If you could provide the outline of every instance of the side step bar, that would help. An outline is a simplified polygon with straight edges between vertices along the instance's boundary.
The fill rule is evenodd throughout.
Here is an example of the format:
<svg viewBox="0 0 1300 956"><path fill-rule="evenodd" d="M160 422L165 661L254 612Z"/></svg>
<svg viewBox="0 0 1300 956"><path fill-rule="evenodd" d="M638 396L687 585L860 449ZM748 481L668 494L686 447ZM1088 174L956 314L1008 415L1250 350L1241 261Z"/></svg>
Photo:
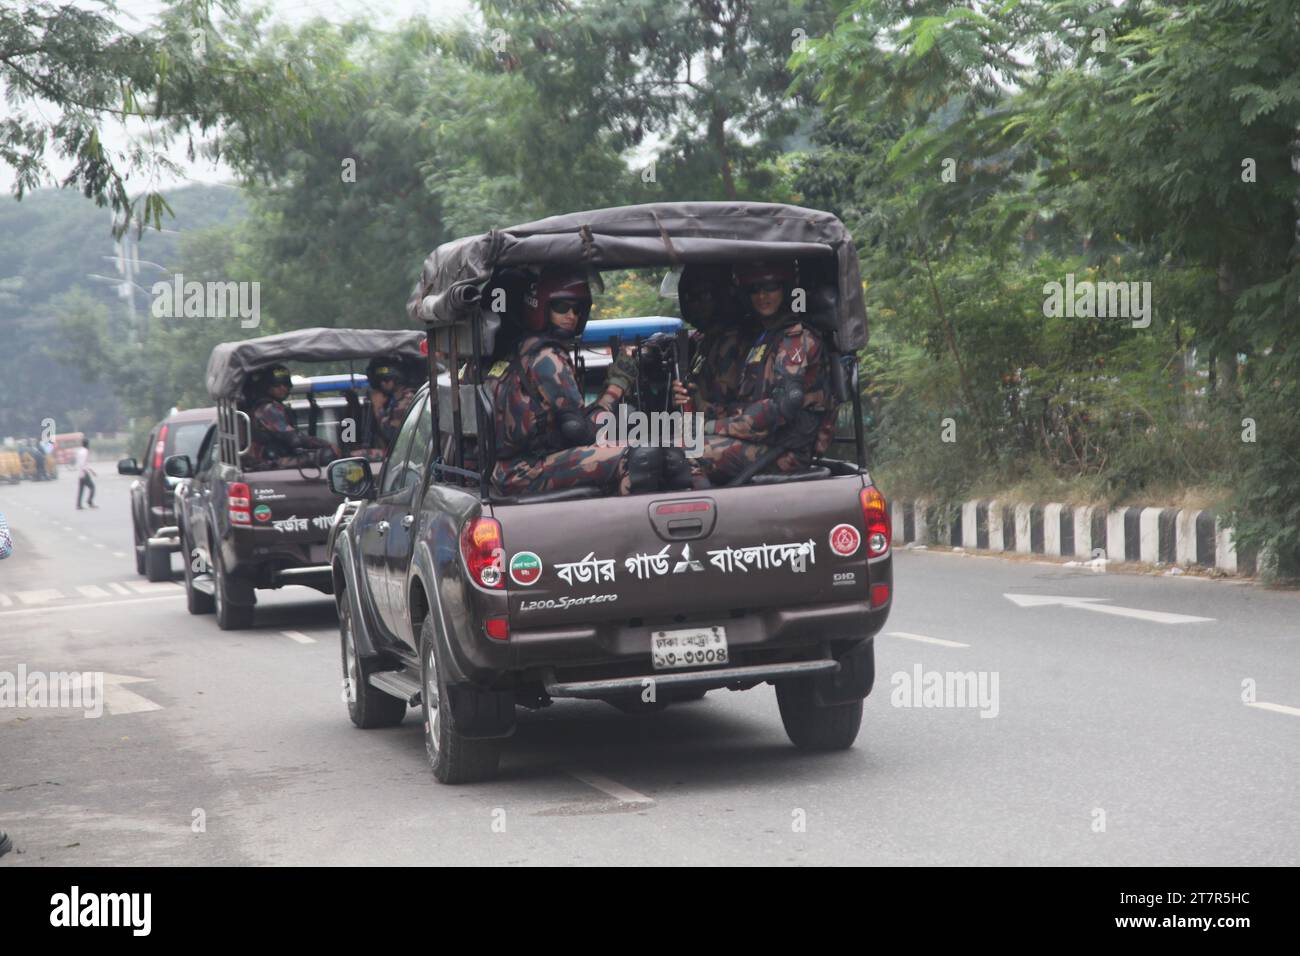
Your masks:
<svg viewBox="0 0 1300 956"><path fill-rule="evenodd" d="M796 677L807 677L839 670L840 664L832 659L758 665L685 672L659 672L636 677L560 683L555 680L553 672L549 672L544 680L545 691L552 697L595 699L613 695L640 692L649 680L658 688L724 687L734 683L751 683Z"/></svg>
<svg viewBox="0 0 1300 956"><path fill-rule="evenodd" d="M422 686L419 680L404 671L378 671L368 674L368 684L392 696L405 700L408 706L415 706L421 702Z"/></svg>
<svg viewBox="0 0 1300 956"><path fill-rule="evenodd" d="M192 585L195 590L210 596L214 595L215 591L215 585L211 575L205 573L196 575L192 578Z"/></svg>

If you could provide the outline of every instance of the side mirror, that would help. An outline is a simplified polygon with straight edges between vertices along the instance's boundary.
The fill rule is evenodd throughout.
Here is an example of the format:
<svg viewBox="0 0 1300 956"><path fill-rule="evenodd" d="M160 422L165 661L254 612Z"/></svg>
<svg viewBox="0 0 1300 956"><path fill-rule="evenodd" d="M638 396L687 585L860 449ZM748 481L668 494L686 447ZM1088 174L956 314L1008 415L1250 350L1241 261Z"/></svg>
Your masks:
<svg viewBox="0 0 1300 956"><path fill-rule="evenodd" d="M363 458L348 458L334 461L327 466L327 480L332 493L350 498L368 500L374 498L375 492L370 462Z"/></svg>
<svg viewBox="0 0 1300 956"><path fill-rule="evenodd" d="M134 458L125 458L118 461L117 466L117 471L119 475L138 476L142 474L142 468Z"/></svg>
<svg viewBox="0 0 1300 956"><path fill-rule="evenodd" d="M163 465L164 474L168 477L180 479L193 477L193 464L187 455L173 455L165 459Z"/></svg>

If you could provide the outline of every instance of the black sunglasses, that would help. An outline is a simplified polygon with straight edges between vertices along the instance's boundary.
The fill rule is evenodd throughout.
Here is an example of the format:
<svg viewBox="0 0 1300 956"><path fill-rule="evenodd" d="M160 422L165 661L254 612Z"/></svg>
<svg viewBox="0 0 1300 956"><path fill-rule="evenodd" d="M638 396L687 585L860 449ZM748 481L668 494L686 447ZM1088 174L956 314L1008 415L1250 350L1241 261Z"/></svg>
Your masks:
<svg viewBox="0 0 1300 956"><path fill-rule="evenodd" d="M783 287L782 283L773 281L754 284L747 287L748 294L763 293L770 293L782 291Z"/></svg>
<svg viewBox="0 0 1300 956"><path fill-rule="evenodd" d="M548 306L551 313L561 315L573 312L580 316L587 314L591 307L591 302L585 300L571 299L552 299Z"/></svg>

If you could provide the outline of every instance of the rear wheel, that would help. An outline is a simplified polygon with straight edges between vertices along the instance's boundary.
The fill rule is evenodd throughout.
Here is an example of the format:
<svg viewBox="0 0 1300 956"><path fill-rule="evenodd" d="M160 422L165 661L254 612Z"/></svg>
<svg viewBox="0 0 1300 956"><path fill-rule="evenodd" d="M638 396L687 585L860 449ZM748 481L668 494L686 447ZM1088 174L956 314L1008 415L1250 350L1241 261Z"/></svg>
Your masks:
<svg viewBox="0 0 1300 956"><path fill-rule="evenodd" d="M423 725L427 754L435 776L442 783L455 784L485 780L496 775L503 743L499 738L480 739L463 737L456 729L445 685L438 665L437 642L432 616L426 616L421 631L421 664Z"/></svg>
<svg viewBox="0 0 1300 956"><path fill-rule="evenodd" d="M182 533L181 542L181 549L187 609L190 614L197 615L213 613L215 605L213 596L196 589L194 585L194 562L197 558L193 547Z"/></svg>
<svg viewBox="0 0 1300 956"><path fill-rule="evenodd" d="M224 630L245 629L252 626L254 615L252 588L232 578L225 572L219 547L214 547L211 558L214 583L214 605L218 626ZM234 603L233 599L237 599L244 603Z"/></svg>
<svg viewBox="0 0 1300 956"><path fill-rule="evenodd" d="M338 596L336 603L340 629L344 694L350 718L357 728L367 729L396 726L405 718L407 703L368 684L367 678L371 668L357 653L355 635L348 593L344 590Z"/></svg>
<svg viewBox="0 0 1300 956"><path fill-rule="evenodd" d="M797 748L813 751L829 751L846 749L852 746L859 732L864 703L860 700L849 703L823 707L817 705L814 700L814 685L810 679L777 681L776 692L782 722L791 741Z"/></svg>

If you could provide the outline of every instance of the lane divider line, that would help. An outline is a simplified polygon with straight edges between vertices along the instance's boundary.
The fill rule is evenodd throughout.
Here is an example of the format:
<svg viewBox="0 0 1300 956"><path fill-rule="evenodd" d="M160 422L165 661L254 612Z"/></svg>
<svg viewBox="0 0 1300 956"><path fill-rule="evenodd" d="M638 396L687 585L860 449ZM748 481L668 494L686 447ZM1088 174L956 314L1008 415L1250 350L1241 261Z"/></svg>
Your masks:
<svg viewBox="0 0 1300 956"><path fill-rule="evenodd" d="M315 639L308 636L297 631L280 631L282 635L301 644L307 644L316 643Z"/></svg>
<svg viewBox="0 0 1300 956"><path fill-rule="evenodd" d="M621 803L651 806L656 802L652 798L626 787L606 777L583 770L569 770L569 774L581 782L612 797Z"/></svg>
<svg viewBox="0 0 1300 956"><path fill-rule="evenodd" d="M1246 704L1248 706L1279 713L1300 717L1300 708L1284 705L1266 702L1254 702Z"/></svg>
<svg viewBox="0 0 1300 956"><path fill-rule="evenodd" d="M912 640L925 643L954 648L969 648L971 645L963 643L906 632L887 632L888 636Z"/></svg>

